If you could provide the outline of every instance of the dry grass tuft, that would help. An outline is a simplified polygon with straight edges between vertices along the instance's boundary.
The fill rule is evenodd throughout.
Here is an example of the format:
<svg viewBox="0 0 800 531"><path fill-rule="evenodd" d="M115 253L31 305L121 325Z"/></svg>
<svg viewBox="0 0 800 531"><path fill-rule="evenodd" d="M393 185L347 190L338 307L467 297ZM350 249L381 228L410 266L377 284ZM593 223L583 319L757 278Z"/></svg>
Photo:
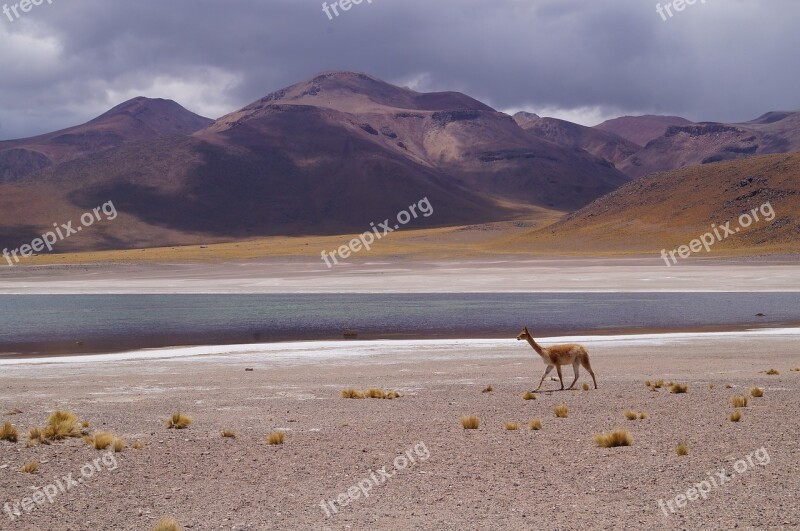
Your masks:
<svg viewBox="0 0 800 531"><path fill-rule="evenodd" d="M670 392L674 394L679 394L686 393L688 389L688 385L683 385L675 383L670 384Z"/></svg>
<svg viewBox="0 0 800 531"><path fill-rule="evenodd" d="M791 368L790 371L796 372L800 372L800 367L794 367L796 368Z"/></svg>
<svg viewBox="0 0 800 531"><path fill-rule="evenodd" d="M153 529L153 531L181 531L182 529L181 525L174 518L168 517L164 517L159 521Z"/></svg>
<svg viewBox="0 0 800 531"><path fill-rule="evenodd" d="M709 389L714 389L715 385L713 384L709 384Z"/></svg>
<svg viewBox="0 0 800 531"><path fill-rule="evenodd" d="M137 450L142 449L145 447L144 443L141 441L136 441L132 446L132 448Z"/></svg>
<svg viewBox="0 0 800 531"><path fill-rule="evenodd" d="M474 415L469 416L462 416L461 421L462 427L465 429L478 429L480 424L480 418Z"/></svg>
<svg viewBox="0 0 800 531"><path fill-rule="evenodd" d="M5 422L1 428L0 426L0 440L4 440L9 442L16 443L19 436L17 428L9 422Z"/></svg>
<svg viewBox="0 0 800 531"><path fill-rule="evenodd" d="M582 390L585 391L589 391L590 389L590 387L588 383L584 383L582 386Z"/></svg>
<svg viewBox="0 0 800 531"><path fill-rule="evenodd" d="M399 398L402 396L399 392L393 390L388 392L387 392L384 398L390 400L394 399Z"/></svg>
<svg viewBox="0 0 800 531"><path fill-rule="evenodd" d="M643 420L648 418L648 416L649 416L647 412L640 412L639 417L639 419Z"/></svg>
<svg viewBox="0 0 800 531"><path fill-rule="evenodd" d="M624 414L625 418L629 420L636 420L638 417L637 413L633 411L629 410L628 410L624 412Z"/></svg>
<svg viewBox="0 0 800 531"><path fill-rule="evenodd" d="M85 420L80 423L81 428L89 428L90 426L90 422L87 420Z"/></svg>
<svg viewBox="0 0 800 531"><path fill-rule="evenodd" d="M113 442L113 449L115 453L119 453L124 451L127 447L127 443L123 438L119 437L114 437Z"/></svg>
<svg viewBox="0 0 800 531"><path fill-rule="evenodd" d="M31 427L28 432L29 446L32 446L41 442L46 439L44 435L43 430L37 427Z"/></svg>
<svg viewBox="0 0 800 531"><path fill-rule="evenodd" d="M676 449L676 452L678 456L683 456L688 455L688 447L685 443L681 442L682 443L679 443Z"/></svg>
<svg viewBox="0 0 800 531"><path fill-rule="evenodd" d="M631 435L627 430L621 429L616 429L606 434L598 434L594 436L594 441L601 447L605 448L625 446L629 446L633 444L633 439Z"/></svg>
<svg viewBox="0 0 800 531"><path fill-rule="evenodd" d="M519 430L520 426L519 423L515 422L506 422L505 425L505 429L511 431Z"/></svg>
<svg viewBox="0 0 800 531"><path fill-rule="evenodd" d="M755 398L762 397L763 397L763 388L753 387L750 391L751 396Z"/></svg>
<svg viewBox="0 0 800 531"><path fill-rule="evenodd" d="M733 385L730 384L726 384L725 387L727 389L733 388Z"/></svg>
<svg viewBox="0 0 800 531"><path fill-rule="evenodd" d="M536 431L541 430L542 426L541 422L537 419L534 419L530 421L528 426L530 430L532 430Z"/></svg>
<svg viewBox="0 0 800 531"><path fill-rule="evenodd" d="M269 445L280 445L284 444L285 440L285 432L281 431L275 431L270 433L267 440Z"/></svg>
<svg viewBox="0 0 800 531"><path fill-rule="evenodd" d="M491 384L482 390L482 393L489 393L493 391L493 387Z"/></svg>
<svg viewBox="0 0 800 531"><path fill-rule="evenodd" d="M567 406L562 404L563 405L556 406L553 411L554 411L555 416L559 418L564 418L568 417L568 415L569 411Z"/></svg>
<svg viewBox="0 0 800 531"><path fill-rule="evenodd" d="M384 399L386 395L385 391L375 388L371 388L366 390L364 394L368 398L380 399Z"/></svg>
<svg viewBox="0 0 800 531"><path fill-rule="evenodd" d="M644 382L646 387L651 387L652 383L650 380L647 380Z"/></svg>
<svg viewBox="0 0 800 531"><path fill-rule="evenodd" d="M107 432L100 431L94 433L90 436L85 436L84 439L91 447L97 450L103 450L109 447L114 443L115 437L111 434Z"/></svg>
<svg viewBox="0 0 800 531"><path fill-rule="evenodd" d="M729 417L730 422L738 422L741 420L742 416L741 412L737 410L738 411L733 412Z"/></svg>
<svg viewBox="0 0 800 531"><path fill-rule="evenodd" d="M348 399L361 399L365 398L364 394L360 391L353 388L348 388L340 391L340 397Z"/></svg>
<svg viewBox="0 0 800 531"><path fill-rule="evenodd" d="M179 411L172 414L172 416L165 421L165 426L169 429L184 429L188 427L192 422L191 417L182 413Z"/></svg>
<svg viewBox="0 0 800 531"><path fill-rule="evenodd" d="M55 411L47 418L47 425L44 430L44 438L52 440L61 440L72 437L80 437L81 433L76 416L70 412L66 411Z"/></svg>
<svg viewBox="0 0 800 531"><path fill-rule="evenodd" d="M226 429L222 430L221 435L223 438L236 438L237 434L232 430L231 430Z"/></svg>
<svg viewBox="0 0 800 531"><path fill-rule="evenodd" d="M23 473L35 473L38 469L40 464L36 461L31 461L23 466L21 469Z"/></svg>
<svg viewBox="0 0 800 531"><path fill-rule="evenodd" d="M653 388L658 389L664 387L664 380L662 379L660 379L653 383Z"/></svg>
<svg viewBox="0 0 800 531"><path fill-rule="evenodd" d="M526 400L536 400L537 398L536 394L535 393L531 391L527 391L523 396L523 399Z"/></svg>
<svg viewBox="0 0 800 531"><path fill-rule="evenodd" d="M767 371L766 372L767 375L778 375L781 373L776 369L772 368Z"/></svg>
<svg viewBox="0 0 800 531"><path fill-rule="evenodd" d="M730 401L733 406L738 408L741 407L747 407L748 402L748 398L743 395L738 395L731 397Z"/></svg>

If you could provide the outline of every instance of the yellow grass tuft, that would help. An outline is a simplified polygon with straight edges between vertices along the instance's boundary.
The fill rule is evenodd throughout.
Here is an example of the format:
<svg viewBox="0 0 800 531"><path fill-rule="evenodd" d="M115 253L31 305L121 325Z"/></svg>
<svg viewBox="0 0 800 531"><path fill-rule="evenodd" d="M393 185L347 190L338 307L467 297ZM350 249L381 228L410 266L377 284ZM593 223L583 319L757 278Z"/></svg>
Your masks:
<svg viewBox="0 0 800 531"><path fill-rule="evenodd" d="M141 441L136 441L132 446L132 448L137 450L142 449L145 447L144 443Z"/></svg>
<svg viewBox="0 0 800 531"><path fill-rule="evenodd" d="M639 417L639 419L643 420L648 418L648 416L649 416L647 412L640 412Z"/></svg>
<svg viewBox="0 0 800 531"><path fill-rule="evenodd" d="M664 385L664 380L662 379L660 379L653 383L653 388L656 389L662 388Z"/></svg>
<svg viewBox="0 0 800 531"><path fill-rule="evenodd" d="M153 529L153 531L181 531L182 529L181 525L174 518L168 517L164 517L159 521Z"/></svg>
<svg viewBox="0 0 800 531"><path fill-rule="evenodd" d="M682 443L679 443L676 449L676 452L678 456L683 456L688 455L688 447L685 443L681 442Z"/></svg>
<svg viewBox="0 0 800 531"><path fill-rule="evenodd" d="M800 372L800 367L794 367L796 368L791 368L790 371L796 372Z"/></svg>
<svg viewBox="0 0 800 531"><path fill-rule="evenodd" d="M368 398L380 399L384 399L386 395L385 391L375 388L371 388L366 390L364 394Z"/></svg>
<svg viewBox="0 0 800 531"><path fill-rule="evenodd" d="M567 406L562 404L563 405L556 406L553 411L554 411L555 416L559 418L564 418L568 417L568 415L569 411Z"/></svg>
<svg viewBox="0 0 800 531"><path fill-rule="evenodd" d="M644 382L646 387L651 387L652 383L650 380L647 380Z"/></svg>
<svg viewBox="0 0 800 531"><path fill-rule="evenodd" d="M730 422L738 422L741 420L742 416L741 412L737 410L738 411L733 412L729 417Z"/></svg>
<svg viewBox="0 0 800 531"><path fill-rule="evenodd" d="M709 384L709 389L714 389L715 385L713 384Z"/></svg>
<svg viewBox="0 0 800 531"><path fill-rule="evenodd" d="M629 420L636 420L638 417L637 413L633 411L629 410L628 410L624 412L624 416Z"/></svg>
<svg viewBox="0 0 800 531"><path fill-rule="evenodd" d="M588 383L584 383L582 386L582 390L585 391L589 391L590 389L590 387Z"/></svg>
<svg viewBox="0 0 800 531"><path fill-rule="evenodd" d="M84 437L84 440L93 448L97 450L103 450L109 447L114 443L115 437L111 434L107 432L100 431L94 433L90 436Z"/></svg>
<svg viewBox="0 0 800 531"><path fill-rule="evenodd" d="M670 384L670 392L674 394L679 394L686 393L688 389L688 385L683 385L675 383Z"/></svg>
<svg viewBox="0 0 800 531"><path fill-rule="evenodd" d="M529 429L532 430L536 431L541 430L542 426L542 425L539 419L534 419L529 422Z"/></svg>
<svg viewBox="0 0 800 531"><path fill-rule="evenodd" d="M747 407L748 402L748 398L743 395L738 395L731 397L730 401L733 406L738 408L741 407Z"/></svg>
<svg viewBox="0 0 800 531"><path fill-rule="evenodd" d="M631 435L627 430L621 429L616 429L606 434L598 434L594 436L594 441L601 447L606 448L632 445L633 439Z"/></svg>
<svg viewBox="0 0 800 531"><path fill-rule="evenodd" d="M537 398L536 394L535 393L531 391L527 391L523 396L523 399L526 400L536 400Z"/></svg>
<svg viewBox="0 0 800 531"><path fill-rule="evenodd" d="M763 388L753 387L750 391L751 396L756 398L761 397L763 397Z"/></svg>
<svg viewBox="0 0 800 531"><path fill-rule="evenodd" d="M31 461L23 466L21 469L23 473L35 473L38 469L40 464L36 461Z"/></svg>
<svg viewBox="0 0 800 531"><path fill-rule="evenodd" d="M114 437L113 442L113 449L115 453L119 453L124 451L127 446L127 443L123 438L119 437Z"/></svg>
<svg viewBox="0 0 800 531"><path fill-rule="evenodd" d="M355 399L361 399L365 398L364 394L360 391L353 388L349 388L341 391L340 394L340 398Z"/></svg>
<svg viewBox="0 0 800 531"><path fill-rule="evenodd" d="M226 429L222 430L221 435L223 438L236 438L237 434L232 430L231 430Z"/></svg>
<svg viewBox="0 0 800 531"><path fill-rule="evenodd" d="M178 412L172 414L172 416L165 421L165 426L169 429L185 429L192 423L192 419L188 416L178 411Z"/></svg>
<svg viewBox="0 0 800 531"><path fill-rule="evenodd" d="M772 368L767 371L766 372L767 375L778 375L781 373L776 369Z"/></svg>
<svg viewBox="0 0 800 531"><path fill-rule="evenodd" d="M725 387L727 389L733 388L733 385L730 384L726 384Z"/></svg>
<svg viewBox="0 0 800 531"><path fill-rule="evenodd" d="M474 415L469 416L462 416L461 421L462 427L465 429L478 429L480 424L480 418Z"/></svg>
<svg viewBox="0 0 800 531"><path fill-rule="evenodd" d="M387 392L385 396L383 397L386 399L392 400L393 399L400 398L402 395L398 392L393 390L388 392Z"/></svg>
<svg viewBox="0 0 800 531"><path fill-rule="evenodd" d="M281 431L275 431L270 433L268 437L268 445L279 445L284 444L285 440L285 432Z"/></svg>
<svg viewBox="0 0 800 531"><path fill-rule="evenodd" d="M519 430L520 426L519 423L515 422L506 422L505 425L505 429L511 431Z"/></svg>
<svg viewBox="0 0 800 531"><path fill-rule="evenodd" d="M45 439L44 435L43 430L37 427L32 427L29 429L28 436L29 442L31 446L44 440Z"/></svg>
<svg viewBox="0 0 800 531"><path fill-rule="evenodd" d="M70 412L66 411L55 411L47 418L47 425L44 430L44 438L52 440L62 440L71 437L80 437L81 433L76 416Z"/></svg>
<svg viewBox="0 0 800 531"><path fill-rule="evenodd" d="M81 422L81 428L89 428L90 426L90 422L87 420L85 420Z"/></svg>
<svg viewBox="0 0 800 531"><path fill-rule="evenodd" d="M9 442L16 443L19 436L17 428L9 422L5 422L1 428L0 426L0 440L4 440Z"/></svg>
<svg viewBox="0 0 800 531"><path fill-rule="evenodd" d="M491 384L482 390L482 393L489 393L493 391L493 387Z"/></svg>

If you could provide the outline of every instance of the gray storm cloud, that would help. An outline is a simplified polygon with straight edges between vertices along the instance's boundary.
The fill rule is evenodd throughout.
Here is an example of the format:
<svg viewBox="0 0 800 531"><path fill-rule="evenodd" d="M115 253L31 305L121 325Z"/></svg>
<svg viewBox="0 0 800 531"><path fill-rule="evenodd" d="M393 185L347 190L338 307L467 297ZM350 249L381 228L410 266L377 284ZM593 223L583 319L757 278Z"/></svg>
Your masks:
<svg viewBox="0 0 800 531"><path fill-rule="evenodd" d="M322 70L358 70L418 90L461 90L501 110L524 109L591 122L598 117L646 112L681 115L694 120L738 121L753 118L769 110L799 109L800 75L792 55L800 46L800 33L793 27L800 16L800 4L793 0L698 0L666 20L656 10L676 0L380 0L364 1L330 18L317 0L135 0L47 0L23 13L17 0L0 0L12 15L0 14L0 139L18 138L80 123L136 95L171 98L195 112L214 118Z"/></svg>

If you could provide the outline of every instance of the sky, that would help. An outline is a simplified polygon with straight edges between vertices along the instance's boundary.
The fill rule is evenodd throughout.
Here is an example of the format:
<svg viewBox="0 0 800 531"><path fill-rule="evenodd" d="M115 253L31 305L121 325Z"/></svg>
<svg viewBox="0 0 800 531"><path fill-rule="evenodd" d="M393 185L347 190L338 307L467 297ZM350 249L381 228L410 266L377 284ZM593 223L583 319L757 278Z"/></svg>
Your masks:
<svg viewBox="0 0 800 531"><path fill-rule="evenodd" d="M0 0L0 61L0 139L20 138L82 123L135 96L171 98L195 113L215 119L281 88L330 69L366 72L389 82L421 91L453 90L463 92L507 113L524 110L592 125L618 115L671 114L697 121L746 121L772 110L800 110L800 72L795 55L800 48L800 3L796 0L699 0L677 12L671 0L451 0L363 0L344 11L336 0L336 16L329 0L327 16L319 0L39 0L24 13L19 0Z"/></svg>

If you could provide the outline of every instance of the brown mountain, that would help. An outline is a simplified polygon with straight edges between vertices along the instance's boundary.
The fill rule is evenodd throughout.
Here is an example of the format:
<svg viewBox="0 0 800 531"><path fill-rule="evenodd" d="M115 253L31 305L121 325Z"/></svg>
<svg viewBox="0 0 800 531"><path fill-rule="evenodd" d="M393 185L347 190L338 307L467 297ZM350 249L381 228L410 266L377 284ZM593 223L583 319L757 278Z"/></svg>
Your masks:
<svg viewBox="0 0 800 531"><path fill-rule="evenodd" d="M711 231L713 223L719 228L730 220L731 234L711 246L711 253L701 252L696 255L713 258L715 252L781 253L800 252L800 182L796 177L800 171L800 154L776 154L717 164L688 167L635 180L546 228L532 231L508 244L566 254L588 254L600 252L645 253L658 257L661 249L674 250ZM739 227L738 217L760 207L768 202L772 207L759 212L760 220L745 228ZM727 234L719 229L721 236Z"/></svg>
<svg viewBox="0 0 800 531"><path fill-rule="evenodd" d="M641 116L625 116L608 120L594 127L597 129L613 133L634 143L645 147L649 142L663 135L670 126L679 126L688 125L693 123L683 118L674 116L646 115Z"/></svg>
<svg viewBox="0 0 800 531"><path fill-rule="evenodd" d="M80 158L131 142L171 135L188 135L210 124L212 120L192 113L173 101L169 100L138 97L123 103L85 124L30 138L0 142L0 182L13 182L28 174L44 168Z"/></svg>
<svg viewBox="0 0 800 531"><path fill-rule="evenodd" d="M226 240L263 235L294 234L329 234L369 230L369 222L381 222L426 196L434 208L434 215L412 221L414 228L462 224L537 216L538 212L572 211L629 180L606 162L582 151L562 147L529 135L509 117L465 95L451 92L423 94L397 87L363 74L331 71L276 92L218 120L190 136L167 136L133 142L31 173L14 185L0 187L0 223L7 235L32 234L58 220L75 219L75 214L113 199L122 220L100 224L63 245L72 248L119 248ZM23 199L30 205L23 215L18 204Z"/></svg>
<svg viewBox="0 0 800 531"><path fill-rule="evenodd" d="M541 139L549 141L565 147L576 149L582 149L598 157L606 160L614 164L618 164L640 150L642 146L621 137L613 133L599 129L587 127L567 121L554 118L542 118L535 114L524 112L519 112L512 117L522 128Z"/></svg>
<svg viewBox="0 0 800 531"><path fill-rule="evenodd" d="M668 127L664 135L650 142L640 151L618 165L619 169L632 177L636 178L653 173L688 166L740 159L760 154L782 153L800 150L800 112L772 112L752 121L738 124L704 123Z"/></svg>

